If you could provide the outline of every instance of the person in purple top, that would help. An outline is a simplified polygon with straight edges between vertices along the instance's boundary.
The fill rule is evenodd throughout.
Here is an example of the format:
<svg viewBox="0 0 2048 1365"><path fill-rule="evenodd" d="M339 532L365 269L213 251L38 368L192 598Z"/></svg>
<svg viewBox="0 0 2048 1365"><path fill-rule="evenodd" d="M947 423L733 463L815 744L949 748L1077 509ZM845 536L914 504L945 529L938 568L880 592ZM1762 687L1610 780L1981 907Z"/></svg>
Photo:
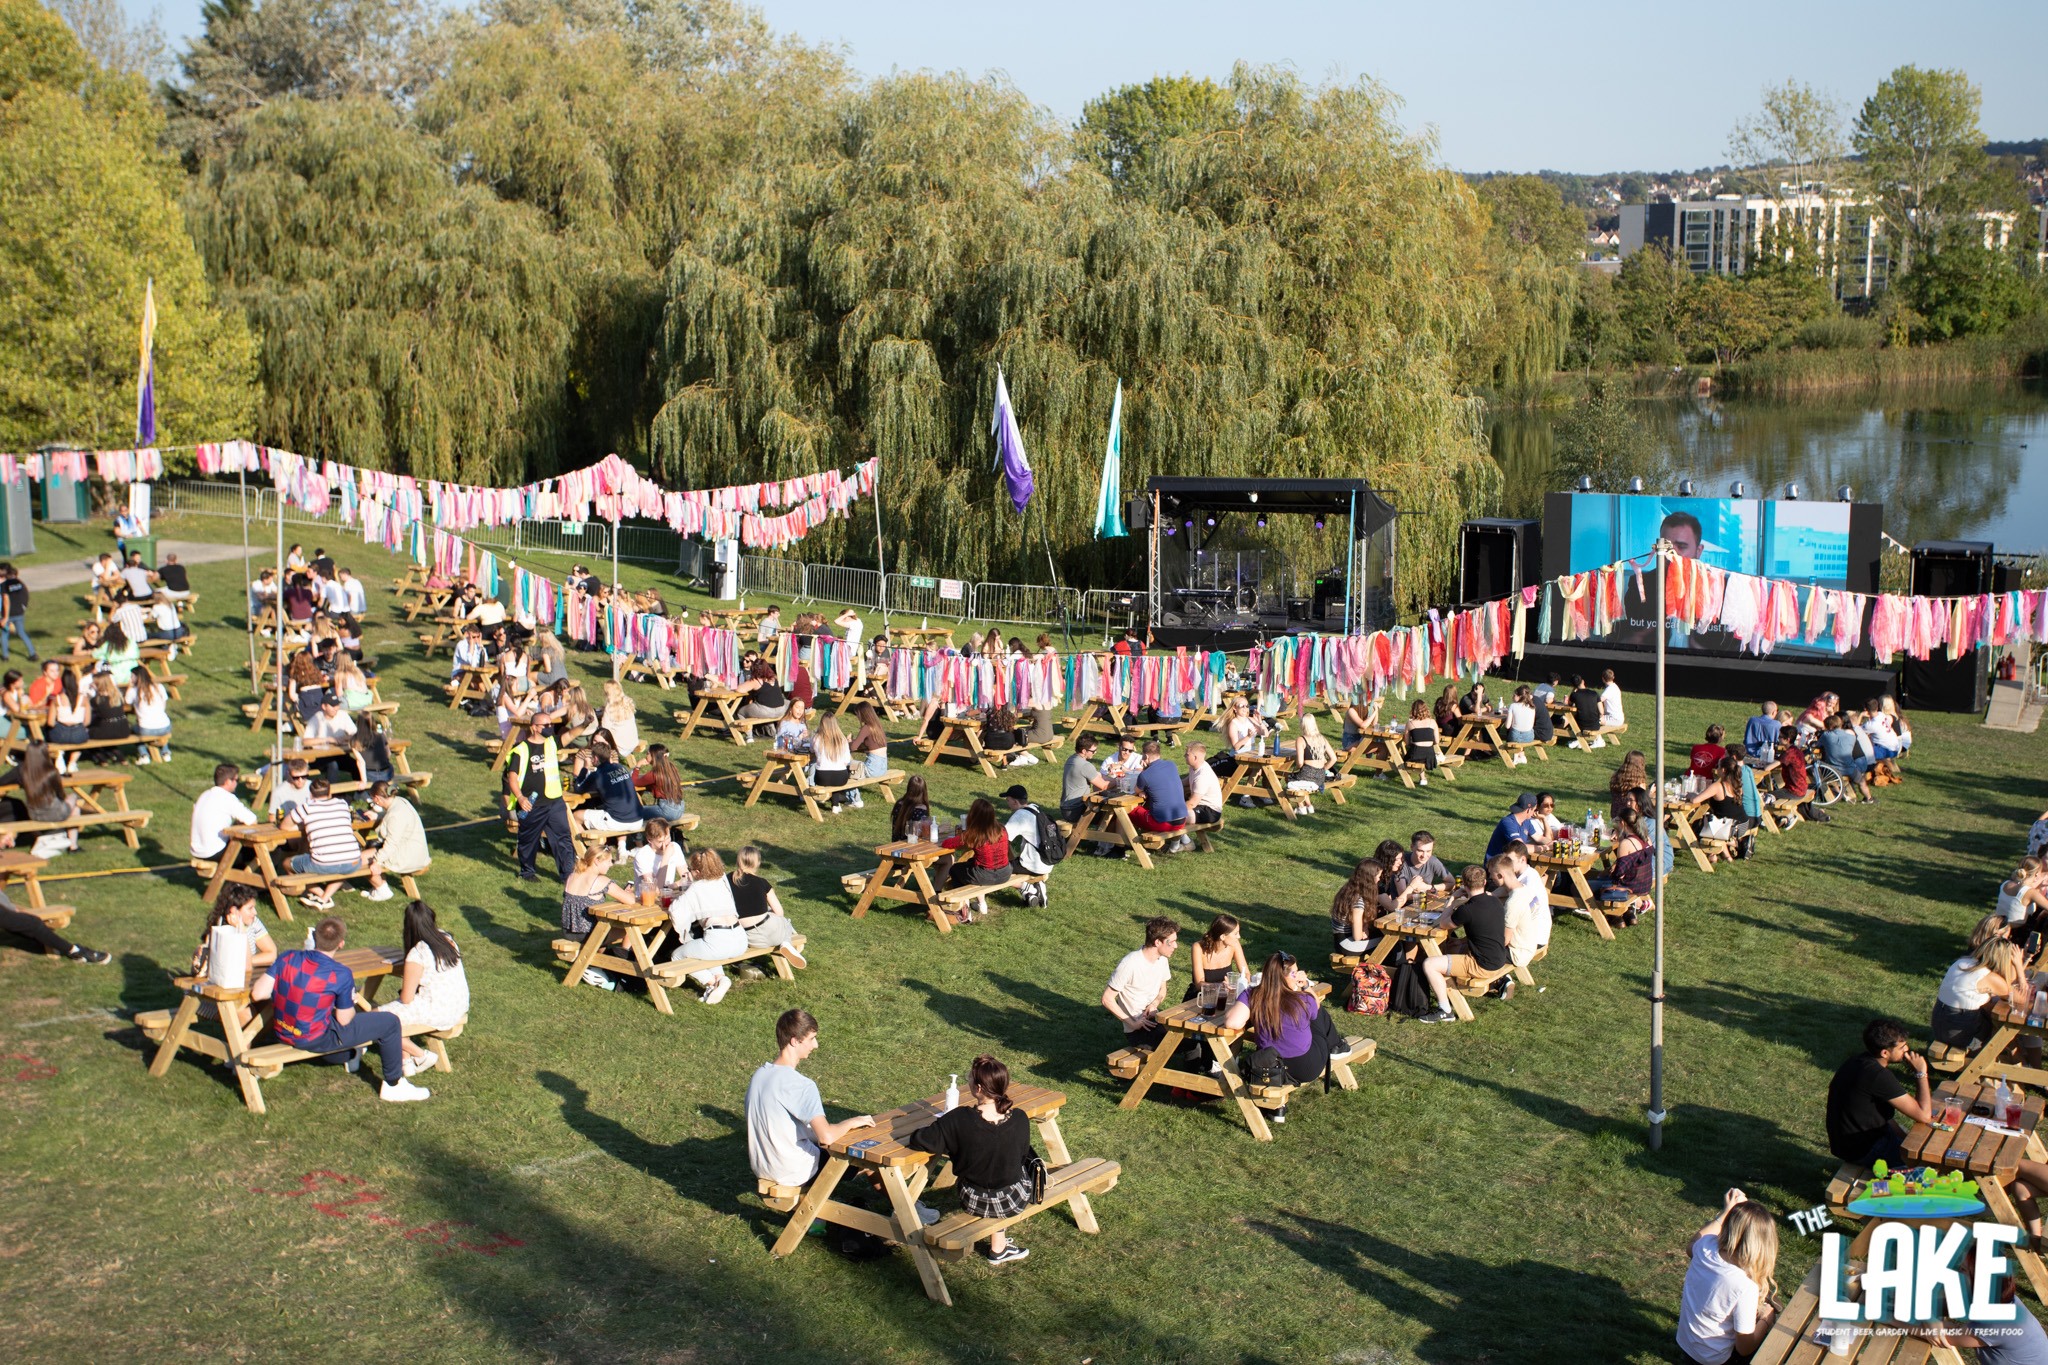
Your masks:
<svg viewBox="0 0 2048 1365"><path fill-rule="evenodd" d="M1223 1028L1247 1029L1258 1050L1244 1061L1246 1073L1269 1069L1276 1059L1294 1081L1310 1081L1326 1072L1330 1058L1341 1049L1341 1039L1334 1021L1309 987L1309 979L1292 955L1277 951L1267 959L1257 985L1240 995L1224 1014ZM1284 1124L1287 1108L1283 1105L1267 1114L1271 1121Z"/></svg>
<svg viewBox="0 0 2048 1365"><path fill-rule="evenodd" d="M255 1001L273 1001L273 1031L280 1042L307 1052L332 1053L377 1045L384 1078L379 1098L392 1102L423 1101L431 1094L404 1077L400 1017L387 1011L358 1012L353 1006L356 982L351 969L334 957L345 945L345 924L337 916L323 918L314 929L315 948L282 951L254 984L250 994Z"/></svg>
<svg viewBox="0 0 2048 1365"><path fill-rule="evenodd" d="M1147 833L1180 833L1187 823L1188 813L1181 776L1176 765L1161 756L1161 745L1156 741L1147 741L1141 750L1145 765L1134 780L1137 791L1144 799L1144 805L1130 812L1131 823L1137 830ZM1165 847L1164 852L1182 852L1192 847L1192 842L1183 832Z"/></svg>

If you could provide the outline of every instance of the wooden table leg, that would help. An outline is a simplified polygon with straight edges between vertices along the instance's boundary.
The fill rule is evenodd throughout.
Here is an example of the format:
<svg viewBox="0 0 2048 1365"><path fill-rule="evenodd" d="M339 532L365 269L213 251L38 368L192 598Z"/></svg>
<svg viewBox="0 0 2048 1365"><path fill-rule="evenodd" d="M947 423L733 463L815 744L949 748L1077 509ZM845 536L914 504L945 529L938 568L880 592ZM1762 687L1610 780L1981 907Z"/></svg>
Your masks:
<svg viewBox="0 0 2048 1365"><path fill-rule="evenodd" d="M611 924L605 921L596 921L585 938L578 952L572 959L562 983L563 987L572 987L580 983L583 973L593 965L610 934Z"/></svg>
<svg viewBox="0 0 2048 1365"><path fill-rule="evenodd" d="M1124 1096L1119 1102L1119 1108L1132 1109L1137 1107L1156 1080L1160 1073L1168 1068L1175 1053L1184 1040L1184 1034L1169 1027L1165 1038L1155 1045Z"/></svg>
<svg viewBox="0 0 2048 1365"><path fill-rule="evenodd" d="M2000 1223L2025 1230L2025 1225L2006 1190L1993 1175L1979 1178L1979 1193L1993 1217ZM2025 1274L2037 1299L2048 1303L2048 1265L2044 1265L2040 1254L2023 1236L2021 1244L2010 1249L2009 1253Z"/></svg>
<svg viewBox="0 0 2048 1365"><path fill-rule="evenodd" d="M931 883L926 863L918 862L910 866L909 879L915 888L919 902L938 931L943 934L952 933L953 925L949 914Z"/></svg>
<svg viewBox="0 0 2048 1365"><path fill-rule="evenodd" d="M148 1068L148 1074L154 1077L162 1077L167 1073L177 1053L198 1015L200 998L195 990L185 995L152 1059Z"/></svg>
<svg viewBox="0 0 2048 1365"><path fill-rule="evenodd" d="M1220 1085L1225 1095L1236 1102L1249 1128L1256 1139L1263 1142L1272 1142L1272 1133L1261 1109L1252 1099L1241 1075L1238 1058L1228 1044L1218 1037L1211 1035L1204 1038L1208 1049L1220 1064Z"/></svg>
<svg viewBox="0 0 2048 1365"><path fill-rule="evenodd" d="M1043 1116L1036 1125L1045 1147L1048 1162L1056 1168L1070 1165L1072 1160L1057 1121L1058 1110ZM1067 1202L1077 1227L1086 1233L1097 1234L1100 1230L1087 1195L1083 1193L1072 1196Z"/></svg>
<svg viewBox="0 0 2048 1365"><path fill-rule="evenodd" d="M928 1297L945 1306L952 1306L950 1295L938 1265L924 1239L923 1225L916 1208L916 1201L898 1168L886 1165L877 1173L890 1201L898 1238L910 1253Z"/></svg>
<svg viewBox="0 0 2048 1365"><path fill-rule="evenodd" d="M261 1027L260 1023L245 1031L240 1020L240 1010L236 1001L222 1001L218 1013L229 1061L239 1084L246 1105L252 1112L261 1115L267 1112L256 1071L246 1063L246 1055Z"/></svg>
<svg viewBox="0 0 2048 1365"><path fill-rule="evenodd" d="M856 902L851 912L853 918L863 918L879 893L884 886L891 872L899 865L894 858L885 856L869 879L861 895Z"/></svg>
<svg viewBox="0 0 2048 1365"><path fill-rule="evenodd" d="M619 925L623 940L642 973L650 998L661 1013L672 1015L673 1011L663 983L654 964L649 946L637 925Z"/></svg>
<svg viewBox="0 0 2048 1365"><path fill-rule="evenodd" d="M1261 765L1261 779L1273 796L1284 816L1291 821L1298 819L1290 795L1287 791L1276 766Z"/></svg>
<svg viewBox="0 0 2048 1365"><path fill-rule="evenodd" d="M1129 812L1121 807L1117 807L1114 811L1113 822L1118 831L1124 838L1136 861L1144 870L1152 870L1154 866L1148 851L1139 839L1137 830L1130 818Z"/></svg>
<svg viewBox="0 0 2048 1365"><path fill-rule="evenodd" d="M216 903L223 887L240 854L242 846L236 841L229 840L215 861L215 872L200 892L201 898L210 904Z"/></svg>
<svg viewBox="0 0 2048 1365"><path fill-rule="evenodd" d="M800 1246L819 1210L826 1204L849 1167L845 1159L834 1156L827 1159L822 1169L799 1201L784 1229L771 1248L771 1255L784 1258Z"/></svg>
<svg viewBox="0 0 2048 1365"><path fill-rule="evenodd" d="M252 871L260 880L258 885L269 894L275 911L284 920L292 922L295 918L288 899L276 884L280 874L276 868L268 846L259 845L252 848Z"/></svg>
<svg viewBox="0 0 2048 1365"><path fill-rule="evenodd" d="M773 770L778 764L772 757L765 760L762 768L753 774L743 806L749 808L754 807L759 801L773 778Z"/></svg>
<svg viewBox="0 0 2048 1365"><path fill-rule="evenodd" d="M1602 904L1594 893L1581 868L1574 866L1565 870L1579 906L1585 908L1603 939L1612 941L1615 937L1609 918Z"/></svg>

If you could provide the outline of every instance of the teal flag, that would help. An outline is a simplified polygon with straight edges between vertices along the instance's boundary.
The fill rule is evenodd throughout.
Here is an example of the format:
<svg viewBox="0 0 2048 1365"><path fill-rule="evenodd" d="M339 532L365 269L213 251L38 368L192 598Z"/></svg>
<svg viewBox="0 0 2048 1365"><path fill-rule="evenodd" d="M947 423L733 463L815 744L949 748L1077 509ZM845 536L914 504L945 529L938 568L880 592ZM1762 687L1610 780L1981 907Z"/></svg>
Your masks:
<svg viewBox="0 0 2048 1365"><path fill-rule="evenodd" d="M1115 393L1106 444L1094 526L1095 538L1120 537L1128 535L1121 511L1121 384L1119 379Z"/></svg>

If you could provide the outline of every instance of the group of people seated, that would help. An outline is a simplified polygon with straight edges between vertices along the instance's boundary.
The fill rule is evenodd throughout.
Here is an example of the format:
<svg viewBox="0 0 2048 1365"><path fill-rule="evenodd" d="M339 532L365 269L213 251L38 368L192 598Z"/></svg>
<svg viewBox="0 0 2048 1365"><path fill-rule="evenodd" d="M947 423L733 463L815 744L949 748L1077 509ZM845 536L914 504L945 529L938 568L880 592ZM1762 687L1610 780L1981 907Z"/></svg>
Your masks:
<svg viewBox="0 0 2048 1365"><path fill-rule="evenodd" d="M397 997L373 1010L356 1009L356 975L336 956L347 946L345 921L330 914L315 925L304 948L280 950L258 914L254 889L231 884L222 891L205 924L191 962L192 975L204 978L209 972L216 928L246 936L250 1003L205 1001L201 1013L235 1009L243 1026L254 1022L253 1004L273 1003L270 1030L277 1041L304 1051L325 1054L354 1071L368 1047L378 1049L382 1080L379 1097L386 1102L424 1102L432 1093L409 1079L435 1064L435 1055L407 1035L453 1028L467 1017L471 996L459 948L423 900L409 901L403 913L403 953Z"/></svg>
<svg viewBox="0 0 2048 1365"><path fill-rule="evenodd" d="M1127 812L1133 828L1142 834L1172 835L1162 847L1164 853L1181 853L1195 847L1187 832L1190 824L1209 825L1221 820L1221 783L1202 743L1189 744L1184 750L1185 774L1164 756L1158 740L1138 741L1129 735L1119 736L1116 753L1098 767L1095 757L1101 747L1097 736L1084 733L1077 738L1074 751L1062 769L1060 817L1071 822L1081 819L1092 796L1137 795L1143 803ZM1128 855L1127 847L1098 842L1092 851L1099 856L1119 859Z"/></svg>
<svg viewBox="0 0 2048 1365"><path fill-rule="evenodd" d="M302 760L291 760L294 769L272 784L274 820L305 847L290 856L285 869L294 875L313 875L335 879L310 886L301 897L306 907L324 913L334 910L334 898L347 878L366 871L368 885L359 892L371 901L387 901L395 896L386 878L412 875L428 867L431 857L419 812L387 778L369 783L365 807L360 813L338 794L326 777L309 775ZM258 823L259 817L235 793L240 770L230 762L215 767L212 785L194 800L188 845L192 859L210 862L225 853L228 828ZM378 840L372 849L356 827L360 819Z"/></svg>
<svg viewBox="0 0 2048 1365"><path fill-rule="evenodd" d="M673 933L668 959L716 963L758 949L774 949L801 967L803 940L786 914L772 882L762 875L762 851L755 845L741 846L730 872L716 849L689 849L658 816L646 821L645 840L629 855L630 886L612 878L615 856L609 843L595 844L584 852L562 888L561 921L564 934L583 940L595 929L591 912L608 902L631 906L660 906L667 911ZM723 1000L735 982L723 966L710 965L687 974L701 990L700 1003L713 1006ZM602 989L617 990L622 982L594 965L584 970L584 982Z"/></svg>
<svg viewBox="0 0 2048 1365"><path fill-rule="evenodd" d="M896 801L889 816L892 842L919 840L938 843L949 852L934 863L934 874L945 887L1004 887L1019 873L1041 879L1024 885L1020 893L1026 905L1045 906L1049 899L1048 881L1053 864L1044 854L1046 840L1056 834L1049 815L1033 801L1022 784L1014 784L1002 793L1003 811L985 797L973 800L956 828L935 812L924 777L914 774L907 778L904 795ZM956 923L967 923L990 914L986 894L954 906L950 912Z"/></svg>

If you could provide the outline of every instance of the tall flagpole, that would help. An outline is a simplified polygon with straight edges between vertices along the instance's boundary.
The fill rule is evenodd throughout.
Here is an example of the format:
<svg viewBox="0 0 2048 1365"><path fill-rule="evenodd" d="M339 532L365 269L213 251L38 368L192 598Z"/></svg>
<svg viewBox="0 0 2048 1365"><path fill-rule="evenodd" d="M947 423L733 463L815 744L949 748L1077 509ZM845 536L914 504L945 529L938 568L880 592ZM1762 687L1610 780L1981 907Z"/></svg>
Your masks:
<svg viewBox="0 0 2048 1365"><path fill-rule="evenodd" d="M1670 544L1661 538L1656 543L1652 564L1656 587L1655 736L1656 770L1653 792L1653 845L1655 932L1651 989L1651 1056L1648 1148L1661 1150L1666 1113L1663 1096L1663 1036L1665 936L1665 883L1661 852L1665 838L1663 819L1666 764L1666 661L1668 626L1666 617L1665 556Z"/></svg>
<svg viewBox="0 0 2048 1365"><path fill-rule="evenodd" d="M285 708L288 703L285 685L285 641L287 616L282 596L285 586L285 564L282 509L283 501L281 489L273 488L276 512L276 569L279 588L277 607L273 617L276 646L276 678L275 707L277 724L273 755L272 787L280 780L284 748Z"/></svg>

